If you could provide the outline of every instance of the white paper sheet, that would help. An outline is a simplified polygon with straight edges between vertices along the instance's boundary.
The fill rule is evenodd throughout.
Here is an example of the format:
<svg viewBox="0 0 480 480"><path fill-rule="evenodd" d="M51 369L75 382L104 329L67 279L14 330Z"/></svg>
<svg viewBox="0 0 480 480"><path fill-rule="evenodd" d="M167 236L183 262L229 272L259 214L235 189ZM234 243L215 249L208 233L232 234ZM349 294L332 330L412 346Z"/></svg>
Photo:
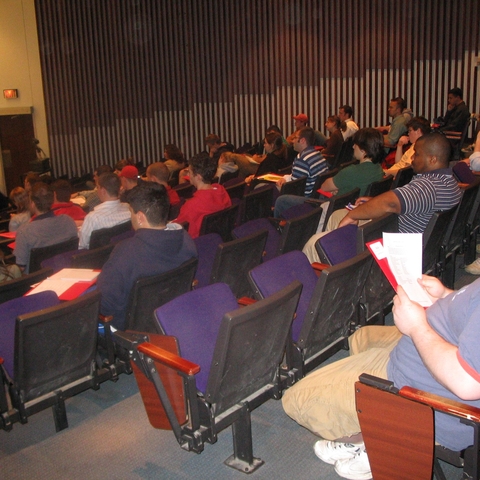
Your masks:
<svg viewBox="0 0 480 480"><path fill-rule="evenodd" d="M398 284L402 286L410 299L425 307L431 306L432 302L430 298L421 286L416 281L422 277L422 234L387 233L383 233L383 244L390 268L397 281Z"/></svg>

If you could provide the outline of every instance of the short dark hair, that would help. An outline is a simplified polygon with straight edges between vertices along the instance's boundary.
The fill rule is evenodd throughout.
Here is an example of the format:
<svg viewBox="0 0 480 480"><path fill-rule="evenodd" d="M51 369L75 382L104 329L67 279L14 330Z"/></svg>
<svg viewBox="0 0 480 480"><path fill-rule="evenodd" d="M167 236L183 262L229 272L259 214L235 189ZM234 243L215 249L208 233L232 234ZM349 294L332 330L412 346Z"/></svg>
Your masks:
<svg viewBox="0 0 480 480"><path fill-rule="evenodd" d="M281 129L276 125L270 125L266 130L266 134L271 133L269 132L274 132L279 133L282 137L283 135L283 133Z"/></svg>
<svg viewBox="0 0 480 480"><path fill-rule="evenodd" d="M429 122L425 117L421 116L416 116L418 117L414 117L409 121L407 122L406 127L409 128L413 128L411 129L416 130L420 129L421 130L423 135L427 134L431 132L431 127Z"/></svg>
<svg viewBox="0 0 480 480"><path fill-rule="evenodd" d="M430 155L436 156L440 164L445 168L449 167L449 163L451 156L452 150L451 145L449 141L443 133L439 132L432 132L420 137L417 141L417 143L420 142L424 145L425 151Z"/></svg>
<svg viewBox="0 0 480 480"><path fill-rule="evenodd" d="M57 201L62 202L69 202L72 192L72 188L70 182L67 180L61 179L55 181L51 186L52 191L56 194Z"/></svg>
<svg viewBox="0 0 480 480"><path fill-rule="evenodd" d="M165 186L152 182L143 182L130 190L128 197L128 202L134 213L138 213L140 210L145 215L149 223L153 226L161 226L166 224L168 216L170 204L168 195Z"/></svg>
<svg viewBox="0 0 480 480"><path fill-rule="evenodd" d="M100 165L93 171L95 172L97 176L99 176L104 173L113 173L113 170L111 166L107 165Z"/></svg>
<svg viewBox="0 0 480 480"><path fill-rule="evenodd" d="M351 118L353 115L353 108L349 105L344 105L339 108L342 109L343 109L345 114L349 115Z"/></svg>
<svg viewBox="0 0 480 480"><path fill-rule="evenodd" d="M172 144L167 144L164 149L169 159L173 160L180 164L181 164L185 163L185 159L183 154L181 150L176 145Z"/></svg>
<svg viewBox="0 0 480 480"><path fill-rule="evenodd" d="M99 176L98 181L98 185L106 190L110 196L118 197L120 192L121 185L121 181L117 174L111 173L104 173Z"/></svg>
<svg viewBox="0 0 480 480"><path fill-rule="evenodd" d="M42 182L38 182L33 185L30 195L30 198L35 205L38 211L42 213L48 212L50 210L54 200L53 190L52 192L48 185Z"/></svg>
<svg viewBox="0 0 480 480"><path fill-rule="evenodd" d="M164 182L168 182L170 175L170 173L167 167L164 163L160 162L156 162L152 164L150 164L147 168L147 176L151 175L155 177L160 181Z"/></svg>
<svg viewBox="0 0 480 480"><path fill-rule="evenodd" d="M129 158L127 159L123 159L117 162L114 169L116 171L121 171L125 166L130 165L134 165L133 158Z"/></svg>
<svg viewBox="0 0 480 480"><path fill-rule="evenodd" d="M300 129L298 133L298 138L301 139L301 138L305 139L308 146L313 146L315 141L315 131L310 127L305 126Z"/></svg>
<svg viewBox="0 0 480 480"><path fill-rule="evenodd" d="M461 99L463 99L463 93L462 89L458 87L454 87L448 91L448 93L460 98Z"/></svg>
<svg viewBox="0 0 480 480"><path fill-rule="evenodd" d="M402 111L407 107L406 101L401 97L396 97L391 99L391 102L395 102Z"/></svg>
<svg viewBox="0 0 480 480"><path fill-rule="evenodd" d="M206 144L209 146L216 145L221 143L220 137L218 135L214 134L210 134L206 136L205 140L205 144Z"/></svg>
<svg viewBox="0 0 480 480"><path fill-rule="evenodd" d="M31 172L27 174L25 178L25 182L30 184L30 185L32 188L34 184L42 181L42 180L39 174L34 172Z"/></svg>
<svg viewBox="0 0 480 480"><path fill-rule="evenodd" d="M201 153L196 155L190 160L189 165L193 173L201 176L205 184L210 184L215 176L218 165L218 159L213 158L209 156L205 151Z"/></svg>
<svg viewBox="0 0 480 480"><path fill-rule="evenodd" d="M355 133L353 139L353 144L358 146L362 150L366 151L366 157L370 159L375 164L382 162L385 156L384 139L380 131L373 128L362 128Z"/></svg>

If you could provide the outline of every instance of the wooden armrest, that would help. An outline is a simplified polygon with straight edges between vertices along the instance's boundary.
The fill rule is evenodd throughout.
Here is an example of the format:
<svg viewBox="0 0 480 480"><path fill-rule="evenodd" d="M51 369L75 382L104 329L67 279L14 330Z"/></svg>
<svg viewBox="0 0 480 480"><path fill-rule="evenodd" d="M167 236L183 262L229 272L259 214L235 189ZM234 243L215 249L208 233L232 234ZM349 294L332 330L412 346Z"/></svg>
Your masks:
<svg viewBox="0 0 480 480"><path fill-rule="evenodd" d="M242 297L238 299L237 298L237 303L241 306L247 306L257 302L257 300L249 297Z"/></svg>
<svg viewBox="0 0 480 480"><path fill-rule="evenodd" d="M468 186L470 185L466 183L464 183L458 182L458 184L459 188L463 188L464 189Z"/></svg>
<svg viewBox="0 0 480 480"><path fill-rule="evenodd" d="M404 397L426 404L439 411L455 415L455 416L477 422L480 422L480 408L475 407L427 392L407 386L400 389L399 394Z"/></svg>
<svg viewBox="0 0 480 480"><path fill-rule="evenodd" d="M442 132L448 137L459 138L462 136L462 132L454 131L446 131Z"/></svg>
<svg viewBox="0 0 480 480"><path fill-rule="evenodd" d="M183 373L187 375L196 375L200 370L200 366L194 363L184 359L179 356L169 352L148 342L140 344L137 348L138 351L146 355L154 360Z"/></svg>

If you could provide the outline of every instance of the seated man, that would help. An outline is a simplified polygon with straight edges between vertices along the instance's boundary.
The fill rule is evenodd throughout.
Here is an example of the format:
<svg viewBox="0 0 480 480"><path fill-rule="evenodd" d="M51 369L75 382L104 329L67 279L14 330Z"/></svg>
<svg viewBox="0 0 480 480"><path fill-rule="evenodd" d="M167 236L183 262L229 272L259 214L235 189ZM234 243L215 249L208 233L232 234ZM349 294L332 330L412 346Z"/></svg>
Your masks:
<svg viewBox="0 0 480 480"><path fill-rule="evenodd" d="M428 120L423 117L415 117L406 123L408 134L409 135L400 137L397 146L394 165L385 171L385 175L392 175L395 177L398 171L403 168L410 166L412 162L412 158L414 154L414 143L423 135L430 133L431 129ZM403 152L403 146L409 143L412 144L404 154Z"/></svg>
<svg viewBox="0 0 480 480"><path fill-rule="evenodd" d="M51 208L55 215L59 215L64 214L70 216L74 221L83 222L86 215L85 211L79 206L70 201L70 199L72 192L72 188L70 184L67 180L57 180L51 186L54 196L54 202Z"/></svg>
<svg viewBox="0 0 480 480"><path fill-rule="evenodd" d="M180 199L176 191L171 188L168 184L168 180L170 175L170 172L166 165L162 162L156 162L147 166L146 174L147 180L164 186L167 192L169 199L170 205L173 206L180 204Z"/></svg>
<svg viewBox="0 0 480 480"><path fill-rule="evenodd" d="M463 99L463 91L457 87L448 91L448 101L447 110L444 117L440 117L435 120L435 123L439 124L438 130L443 131L447 131L462 132L468 123L470 117L470 113Z"/></svg>
<svg viewBox="0 0 480 480"><path fill-rule="evenodd" d="M358 125L356 123L352 118L353 114L353 108L348 105L344 105L339 108L338 116L341 122L345 124L345 130L342 129L342 133L344 140L346 140L354 135L359 129Z"/></svg>
<svg viewBox="0 0 480 480"><path fill-rule="evenodd" d="M402 187L387 192L371 199L367 197L360 197L356 203L357 207L351 211L343 209L333 213L327 224L327 231L352 223L356 223L360 220L368 220L378 218L387 213L395 213L399 215L399 233L420 233L424 231L431 217L435 211L447 210L458 204L461 198L461 192L456 181L452 175L452 171L448 168L451 150L448 140L441 133L430 133L419 138L415 143L412 164L413 170L417 174L410 183ZM315 243L325 232L312 236L306 244L303 250L311 262L319 262L320 260L315 248Z"/></svg>
<svg viewBox="0 0 480 480"><path fill-rule="evenodd" d="M115 247L98 278L97 285L102 294L100 311L104 315L113 315L113 326L118 329L124 328L126 310L131 289L136 280L142 277L157 275L173 269L190 259L197 256L196 248L192 239L180 225L173 223L166 224L169 210L169 203L168 196L164 187L153 182L144 182L131 191L128 198L132 224L135 231L135 236L118 243Z"/></svg>
<svg viewBox="0 0 480 480"><path fill-rule="evenodd" d="M213 213L222 210L231 206L231 199L223 186L218 184L211 184L217 169L217 161L204 152L193 157L190 161L188 169L190 183L195 186L197 190L191 199L187 200L180 210L179 215L175 221L179 223L185 222L189 223L188 231L192 238L199 237L202 222L205 215Z"/></svg>
<svg viewBox="0 0 480 480"><path fill-rule="evenodd" d="M82 191L75 193L71 196L71 199L78 199L79 201L75 200L75 202L79 203L86 212L93 210L93 208L100 204L101 202L98 196L97 187L92 190L88 190ZM101 165L95 169L93 176L94 183L97 184L98 178L101 174L106 173L112 173L113 169L108 165Z"/></svg>
<svg viewBox="0 0 480 480"><path fill-rule="evenodd" d="M293 163L291 175L286 175L276 183L279 190L284 183L304 177L308 177L307 178L304 194L305 198L312 196L315 183L318 176L328 170L327 164L320 152L314 149L314 132L312 128L308 127L302 127L299 131L294 141L294 149L298 154ZM281 216L282 212L291 207L304 202L304 197L292 195L282 195L276 200L274 216L277 218Z"/></svg>
<svg viewBox="0 0 480 480"><path fill-rule="evenodd" d="M30 209L32 216L31 221L23 224L18 228L15 243L14 256L15 254L17 264L24 273L29 274L29 267L30 253L32 248L45 247L66 241L77 236L77 227L73 219L66 215L62 215L56 216L51 209L53 203L54 197L53 193L45 183L37 182L32 187L30 195Z"/></svg>
<svg viewBox="0 0 480 480"><path fill-rule="evenodd" d="M406 122L411 118L403 114L406 105L404 99L399 97L391 99L388 109L388 115L393 119L389 127L377 127L381 130L387 130L387 132L384 136L384 143L387 153L390 148L395 148L399 138L407 132Z"/></svg>
<svg viewBox="0 0 480 480"><path fill-rule="evenodd" d="M351 356L315 371L286 391L282 401L285 411L300 424L323 438L315 443L314 450L316 455L325 462L335 465L336 472L342 477L352 479L366 479L371 477L367 454L362 439L355 404L354 383L362 373L368 373L394 382L395 387L400 388L407 385L480 408L480 351L477 346L480 329L480 279L457 292L447 289L434 277L423 276L419 282L435 303L426 310L418 304L411 301L400 285L394 301L393 313L396 326L369 326L359 329L349 340ZM473 444L473 431L471 427L460 423L459 419L443 414L435 414L435 435L437 443L454 450L461 450Z"/></svg>
<svg viewBox="0 0 480 480"><path fill-rule="evenodd" d="M130 220L130 212L126 203L121 203L119 198L120 186L120 179L115 173L104 173L98 178L97 185L97 189L101 204L95 207L85 218L79 234L80 239L79 244L79 249L89 249L91 233L95 230L112 227L126 222Z"/></svg>
<svg viewBox="0 0 480 480"><path fill-rule="evenodd" d="M139 174L138 170L135 166L131 165L126 165L121 171L118 175L121 181L120 198L121 202L126 202L128 193L133 188L138 185L139 181Z"/></svg>

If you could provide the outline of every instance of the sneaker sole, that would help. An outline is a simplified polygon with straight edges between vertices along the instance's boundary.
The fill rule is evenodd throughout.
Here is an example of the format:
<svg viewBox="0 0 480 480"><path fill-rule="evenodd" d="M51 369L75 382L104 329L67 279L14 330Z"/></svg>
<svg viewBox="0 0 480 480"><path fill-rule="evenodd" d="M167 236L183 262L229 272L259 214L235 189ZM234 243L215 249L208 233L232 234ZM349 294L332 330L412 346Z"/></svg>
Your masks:
<svg viewBox="0 0 480 480"><path fill-rule="evenodd" d="M339 476L348 480L372 480L373 478L371 473L366 474L352 473L339 472L335 466L335 471Z"/></svg>

